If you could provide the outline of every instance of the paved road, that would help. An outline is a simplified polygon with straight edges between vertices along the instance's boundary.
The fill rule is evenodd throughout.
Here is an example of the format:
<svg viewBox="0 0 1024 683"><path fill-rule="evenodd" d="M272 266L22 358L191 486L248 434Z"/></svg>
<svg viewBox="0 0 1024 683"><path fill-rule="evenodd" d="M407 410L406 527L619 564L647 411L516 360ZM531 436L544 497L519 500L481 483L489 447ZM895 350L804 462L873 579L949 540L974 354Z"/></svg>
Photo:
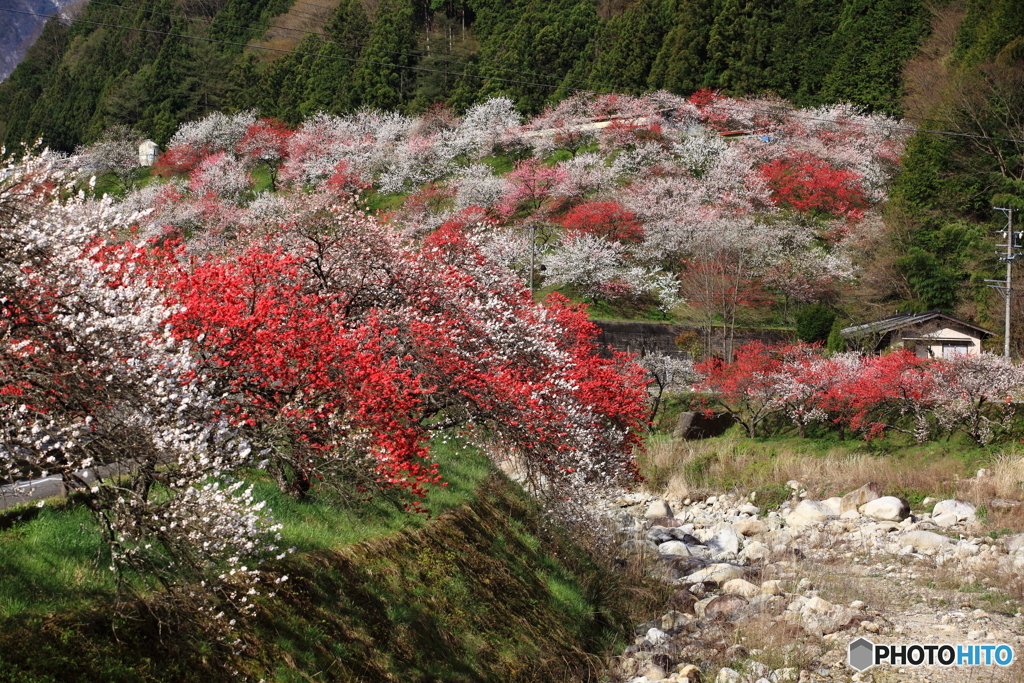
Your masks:
<svg viewBox="0 0 1024 683"><path fill-rule="evenodd" d="M43 478L19 482L8 485L0 486L0 511L17 505L65 495L67 494L61 476L54 475ZM122 472L126 473L124 465L112 465L96 468L89 468L75 473L88 484L96 482L100 478L107 478L117 475Z"/></svg>

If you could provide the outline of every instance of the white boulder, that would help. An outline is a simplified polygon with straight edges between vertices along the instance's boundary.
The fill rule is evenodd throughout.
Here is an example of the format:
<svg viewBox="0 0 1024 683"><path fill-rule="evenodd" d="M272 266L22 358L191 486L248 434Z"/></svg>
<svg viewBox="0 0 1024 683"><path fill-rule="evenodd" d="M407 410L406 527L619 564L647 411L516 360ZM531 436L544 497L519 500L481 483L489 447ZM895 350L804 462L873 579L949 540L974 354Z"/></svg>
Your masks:
<svg viewBox="0 0 1024 683"><path fill-rule="evenodd" d="M910 512L910 508L907 501L894 496L885 496L866 503L859 508L859 512L863 515L879 520L890 521L901 521L909 516Z"/></svg>
<svg viewBox="0 0 1024 683"><path fill-rule="evenodd" d="M724 563L717 563L709 566L695 572L684 578L684 581L688 583L711 583L721 585L733 579L742 578L744 574L743 568L735 565Z"/></svg>
<svg viewBox="0 0 1024 683"><path fill-rule="evenodd" d="M958 521L966 520L974 516L976 510L975 506L966 501L956 499L942 500L934 506L932 513L933 517L949 513L955 514Z"/></svg>
<svg viewBox="0 0 1024 683"><path fill-rule="evenodd" d="M825 521L838 515L832 512L832 508L820 502L806 499L800 502L793 511L786 516L786 522L789 526L798 527Z"/></svg>

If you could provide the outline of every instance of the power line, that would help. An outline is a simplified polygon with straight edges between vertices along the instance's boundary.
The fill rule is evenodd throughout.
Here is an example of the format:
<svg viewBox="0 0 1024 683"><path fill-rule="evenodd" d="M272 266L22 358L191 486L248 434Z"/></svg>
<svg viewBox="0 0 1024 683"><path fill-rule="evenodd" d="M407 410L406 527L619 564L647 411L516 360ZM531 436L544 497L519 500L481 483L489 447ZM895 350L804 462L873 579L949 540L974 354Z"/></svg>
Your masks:
<svg viewBox="0 0 1024 683"><path fill-rule="evenodd" d="M387 62L335 55L331 55L221 40L157 30L126 26L75 18L70 21L85 24L202 41L241 47L247 47L274 52L303 55L371 65L461 77L468 77L482 80L555 89L564 88L572 92L588 94L616 94L612 91L602 91L578 88L491 76L414 66L401 65ZM913 133L921 133L1018 144L1024 144L1024 140L1002 138L949 131L941 131L845 121L844 124L868 128L885 128L889 130ZM819 121L836 124L835 120L826 118L795 114L790 111L784 114L790 118ZM28 11L0 8L0 11L36 16L48 19L60 18L59 15L47 15ZM727 111L737 111L741 108L722 105L701 105L706 108ZM752 112L778 116L780 112L767 109L754 109L742 109Z"/></svg>

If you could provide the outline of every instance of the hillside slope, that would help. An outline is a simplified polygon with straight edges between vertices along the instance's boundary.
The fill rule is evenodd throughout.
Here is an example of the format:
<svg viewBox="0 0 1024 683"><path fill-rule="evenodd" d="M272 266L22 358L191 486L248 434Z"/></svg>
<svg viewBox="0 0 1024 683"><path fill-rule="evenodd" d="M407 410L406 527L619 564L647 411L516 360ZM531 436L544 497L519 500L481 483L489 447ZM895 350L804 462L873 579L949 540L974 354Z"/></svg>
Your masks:
<svg viewBox="0 0 1024 683"><path fill-rule="evenodd" d="M534 113L578 90L635 93L659 88L686 95L700 88L720 89L729 96L771 92L804 106L847 101L878 111L896 112L902 94L899 71L926 31L926 13L920 0L832 0L823 4L786 0L768 5L741 5L733 0L647 0L617 5L567 0L548 2L469 0L424 4L395 0L369 4L356 0L341 0L327 17L328 5L282 0L137 3L136 1L91 2L70 27L53 21L13 75L0 86L0 139L9 146L38 137L64 150L95 140L108 125L125 122L163 144L180 123L216 110L260 109L263 114L294 123L319 110L337 114L363 107L420 111L440 101L460 110L492 96L510 96L524 113Z"/></svg>
<svg viewBox="0 0 1024 683"><path fill-rule="evenodd" d="M567 538L555 535L541 522L537 506L509 481L493 474L470 493L470 500L419 529L399 531L351 544L305 550L267 570L275 576L289 575L276 597L260 599L260 616L239 635L244 646L219 644L174 611L164 611L158 603L105 603L0 619L0 680L37 683L105 680L110 682L267 680L274 681L535 681L582 675L627 629L629 616L625 596L604 590L612 579ZM344 522L344 514L310 511L303 513L311 528ZM5 545L33 536L30 520L1 533Z"/></svg>

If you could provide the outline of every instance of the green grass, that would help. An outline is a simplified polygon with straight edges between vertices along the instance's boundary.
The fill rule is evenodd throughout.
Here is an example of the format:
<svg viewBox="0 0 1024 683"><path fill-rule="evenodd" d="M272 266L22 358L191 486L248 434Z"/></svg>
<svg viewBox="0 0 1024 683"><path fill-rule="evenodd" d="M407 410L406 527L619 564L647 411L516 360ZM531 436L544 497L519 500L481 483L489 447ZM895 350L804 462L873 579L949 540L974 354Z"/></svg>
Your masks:
<svg viewBox="0 0 1024 683"><path fill-rule="evenodd" d="M303 551L326 550L397 532L406 532L422 528L434 518L471 501L479 485L490 473L490 462L474 448L438 441L431 447L431 453L441 467L440 471L447 485L431 487L423 504L430 514L405 512L400 506L384 497L376 497L367 502L339 508L314 496L301 501L282 493L270 479L264 476L255 480L256 499L266 500L275 517L283 524L282 534L284 547L293 546Z"/></svg>
<svg viewBox="0 0 1024 683"><path fill-rule="evenodd" d="M401 208L410 192L387 194L373 190L364 196L361 202L365 211L370 214L380 211L387 213Z"/></svg>
<svg viewBox="0 0 1024 683"><path fill-rule="evenodd" d="M262 192L270 191L273 185L273 177L268 166L261 164L251 170L250 174L253 180L252 187L250 191L253 196L260 194Z"/></svg>
<svg viewBox="0 0 1024 683"><path fill-rule="evenodd" d="M0 536L0 618L46 613L67 609L82 609L113 598L116 586L95 520L87 509L70 501L55 499L40 509L33 506L6 513ZM301 551L327 550L389 534L423 528L431 519L427 514L409 513L381 496L367 503L341 510L313 496L300 501L281 493L268 476L258 473L248 473L259 499L267 500L273 514L282 524L282 547L295 547ZM437 442L431 451L449 485L432 487L424 503L432 516L441 515L472 500L475 490L491 471L486 458L474 449Z"/></svg>
<svg viewBox="0 0 1024 683"><path fill-rule="evenodd" d="M42 613L84 605L109 598L115 587L114 575L107 567L107 558L101 553L100 535L90 511L78 505L61 505L57 507L45 507L29 521L15 524L0 533L0 618L19 614Z"/></svg>
<svg viewBox="0 0 1024 683"><path fill-rule="evenodd" d="M301 549L283 561L268 564L269 573L290 575L275 597L261 597L259 616L239 633L246 650L233 652L211 640L186 616L134 602L115 604L109 584L98 582L89 596L83 573L98 567L93 554L98 546L94 532L73 536L77 528L89 529L89 516L75 504L29 510L22 520L9 519L0 544L8 614L0 618L0 682L35 683L178 681L341 681L498 682L563 680L591 665L591 655L622 647L621 636L634 618L628 612L656 610L633 586L627 591L564 532L545 522L538 504L492 469L487 459L474 449L437 444L432 452L450 486L434 488L427 501L432 516L406 513L382 498L364 507L339 512L314 499L300 502L279 495L265 478L255 481L283 524L284 541ZM38 594L46 589L69 597L49 600Z"/></svg>
<svg viewBox="0 0 1024 683"><path fill-rule="evenodd" d="M496 175L503 175L509 173L514 169L515 159L508 155L493 155L482 158L479 162L491 167Z"/></svg>

